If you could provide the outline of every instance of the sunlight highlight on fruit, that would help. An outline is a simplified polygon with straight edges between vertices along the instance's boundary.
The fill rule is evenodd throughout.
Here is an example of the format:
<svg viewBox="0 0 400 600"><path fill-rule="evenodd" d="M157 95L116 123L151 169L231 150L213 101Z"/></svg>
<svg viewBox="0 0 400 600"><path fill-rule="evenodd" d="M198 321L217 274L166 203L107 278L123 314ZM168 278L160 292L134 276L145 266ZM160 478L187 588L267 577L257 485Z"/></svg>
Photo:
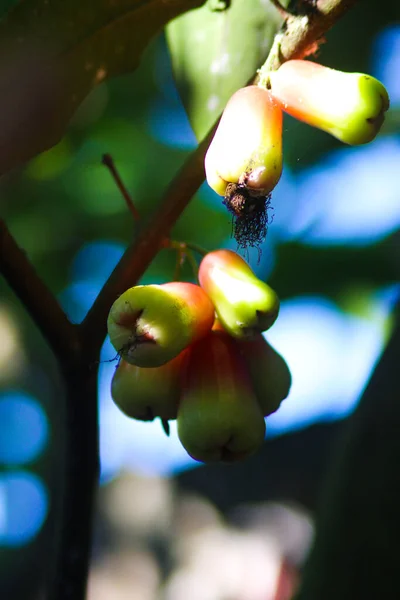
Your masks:
<svg viewBox="0 0 400 600"><path fill-rule="evenodd" d="M373 77L362 73L348 73L332 69L307 60L289 60L277 70L269 73L269 82L270 90L276 101L280 103L284 111L296 118L329 133L343 142L352 145L364 144L373 140L379 132L384 121L385 113L389 107L389 97L386 89L382 83Z"/></svg>

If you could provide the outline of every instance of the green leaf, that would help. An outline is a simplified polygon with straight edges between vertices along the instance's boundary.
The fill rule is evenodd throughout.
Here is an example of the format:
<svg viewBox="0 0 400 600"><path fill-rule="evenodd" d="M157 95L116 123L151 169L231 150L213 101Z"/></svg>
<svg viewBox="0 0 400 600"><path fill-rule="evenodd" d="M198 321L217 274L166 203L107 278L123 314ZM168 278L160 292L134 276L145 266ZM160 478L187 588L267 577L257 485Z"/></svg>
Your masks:
<svg viewBox="0 0 400 600"><path fill-rule="evenodd" d="M210 0L203 7L178 18L167 26L167 38L172 60L175 79L192 126L198 139L202 139L216 120L224 108L229 97L239 88L244 86L266 59L274 36L283 21L269 0L231 0L230 6L224 11L216 12L211 9L218 4L217 0Z"/></svg>
<svg viewBox="0 0 400 600"><path fill-rule="evenodd" d="M204 0L21 0L0 22L0 174L54 145L61 139L73 113L91 89L110 77L131 71L138 65L141 54L149 41L170 20L188 10L201 6Z"/></svg>

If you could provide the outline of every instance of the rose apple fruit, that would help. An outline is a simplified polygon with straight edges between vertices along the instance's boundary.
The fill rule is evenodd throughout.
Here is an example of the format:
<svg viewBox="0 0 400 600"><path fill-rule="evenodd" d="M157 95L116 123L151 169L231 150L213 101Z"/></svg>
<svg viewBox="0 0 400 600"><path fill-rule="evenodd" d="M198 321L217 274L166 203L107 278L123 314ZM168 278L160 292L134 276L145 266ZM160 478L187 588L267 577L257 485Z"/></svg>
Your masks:
<svg viewBox="0 0 400 600"><path fill-rule="evenodd" d="M242 459L258 450L263 442L265 434L265 421L251 385L249 375L237 351L235 340L224 331L213 331L188 349L188 356L182 375L181 394L177 419L178 435L187 452L196 460L205 462L214 461L225 461L230 462Z"/></svg>
<svg viewBox="0 0 400 600"><path fill-rule="evenodd" d="M265 283L258 279L244 259L233 251L221 249L208 253L201 262L198 275L200 284L213 303L219 320L227 332L235 338L247 338L255 335L270 328L277 318L279 310L279 299L275 292Z"/></svg>
<svg viewBox="0 0 400 600"><path fill-rule="evenodd" d="M373 77L362 73L349 73L335 70L307 60L289 60L277 70L269 73L269 82L271 94L287 113L300 120L329 133L343 142L352 145L364 144L374 139L382 126L385 112L389 107L389 98L387 90L382 83Z"/></svg>
<svg viewBox="0 0 400 600"><path fill-rule="evenodd" d="M159 285L144 285L131 288L121 295L114 303L109 313L107 325L111 343L120 355L126 362L142 367L157 367L163 365L176 356L187 346L203 336L211 329L214 319L214 306L203 290L197 285L181 282L172 282Z"/></svg>
<svg viewBox="0 0 400 600"><path fill-rule="evenodd" d="M288 365L281 355L269 344L261 333L251 340L237 340L238 350L243 359L250 374L252 385L265 417L273 413L279 408L282 401L288 396L291 385L291 374Z"/></svg>
<svg viewBox="0 0 400 600"><path fill-rule="evenodd" d="M180 390L180 372L187 350L183 350L180 354L162 366L151 368L145 368L130 364L121 359L112 379L111 394L116 405L129 417L140 420L152 420L158 416L163 420L176 419Z"/></svg>
<svg viewBox="0 0 400 600"><path fill-rule="evenodd" d="M276 185L280 178L282 171L282 111L279 105L266 89L256 86L248 86L237 91L228 102L221 118L216 132L205 157L205 168L207 181L211 188L219 194L224 196L228 184L241 182L246 175L246 187L262 195L268 195Z"/></svg>

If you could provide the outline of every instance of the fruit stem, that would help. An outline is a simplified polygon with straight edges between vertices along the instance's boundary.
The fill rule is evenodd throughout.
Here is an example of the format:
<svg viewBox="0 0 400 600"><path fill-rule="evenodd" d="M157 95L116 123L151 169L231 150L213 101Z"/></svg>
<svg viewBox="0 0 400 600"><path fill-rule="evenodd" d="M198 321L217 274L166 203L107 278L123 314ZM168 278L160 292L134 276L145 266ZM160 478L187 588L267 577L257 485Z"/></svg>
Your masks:
<svg viewBox="0 0 400 600"><path fill-rule="evenodd" d="M206 249L196 244L193 244L189 242L181 242L167 238L164 238L162 246L165 248L174 249L177 253L177 259L175 267L173 281L179 281L180 279L181 269L186 259L191 267L193 272L194 278L197 279L198 269L198 265L193 255L193 251L204 257L208 252Z"/></svg>
<svg viewBox="0 0 400 600"><path fill-rule="evenodd" d="M282 30L277 34L267 59L263 66L259 69L254 83L264 87L268 79L268 72L278 69L280 65L290 59L299 59L307 57L316 52L326 32L351 8L356 4L358 0L317 0L314 4L302 2L302 12L298 14L286 14ZM271 0L275 6L278 0Z"/></svg>
<svg viewBox="0 0 400 600"><path fill-rule="evenodd" d="M186 252L186 258L191 267L195 280L197 280L198 274L198 267L199 269L197 262L194 257L192 252L190 250Z"/></svg>
<svg viewBox="0 0 400 600"><path fill-rule="evenodd" d="M116 167L111 155L106 153L102 157L102 164L106 166L109 170L126 203L128 208L136 222L140 221L140 216L138 211L135 206L131 197Z"/></svg>
<svg viewBox="0 0 400 600"><path fill-rule="evenodd" d="M185 250L189 249L201 255L201 256L205 256L209 251L201 246L194 243L188 242L182 242L174 240L167 238L163 239L163 247L173 249L179 251Z"/></svg>
<svg viewBox="0 0 400 600"><path fill-rule="evenodd" d="M176 260L174 272L173 277L173 281L180 281L182 267L185 261L186 256L184 250L181 245L178 244L176 248Z"/></svg>
<svg viewBox="0 0 400 600"><path fill-rule="evenodd" d="M197 244L189 242L185 242L186 247L195 252L201 255L201 256L205 256L209 251L203 247Z"/></svg>

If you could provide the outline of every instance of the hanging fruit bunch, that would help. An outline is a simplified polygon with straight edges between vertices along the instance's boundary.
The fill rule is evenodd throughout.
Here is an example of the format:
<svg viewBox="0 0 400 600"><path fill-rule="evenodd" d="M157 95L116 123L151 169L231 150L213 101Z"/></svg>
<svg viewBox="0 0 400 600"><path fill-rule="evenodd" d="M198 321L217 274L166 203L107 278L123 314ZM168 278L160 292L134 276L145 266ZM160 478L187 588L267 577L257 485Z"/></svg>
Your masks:
<svg viewBox="0 0 400 600"><path fill-rule="evenodd" d="M199 285L181 282L132 287L116 300L109 313L108 328L110 338L120 358L112 383L111 393L116 404L129 417L142 420L161 419L167 433L169 420L176 419L179 438L190 456L199 461L233 461L245 458L259 449L265 437L265 418L277 410L289 393L292 377L285 361L262 336L275 323L279 310L279 297L266 283L258 279L244 259L233 251L221 249L205 254L198 269ZM205 158L205 169L208 184L224 198L223 202L234 218L234 234L239 247L259 246L266 234L271 193L282 173L282 111L325 131L347 144L363 144L373 140L381 128L389 103L387 91L381 83L369 75L341 72L304 60L290 60L273 72L260 72L260 84L238 90L228 102Z"/></svg>
<svg viewBox="0 0 400 600"><path fill-rule="evenodd" d="M279 301L275 292L265 283L257 278L246 262L233 251L217 250L206 255L200 264L199 273L200 286L181 282L158 285L137 286L128 290L115 301L108 318L108 329L111 341L121 358L113 378L111 392L115 403L129 417L142 420L152 420L158 416L164 422L177 418L179 438L189 454L199 461L221 460L231 461L246 457L262 445L265 433L264 417L275 411L289 392L291 381L290 372L284 360L264 339L262 332L270 328L276 319L279 311Z"/></svg>
<svg viewBox="0 0 400 600"><path fill-rule="evenodd" d="M239 248L258 247L265 238L269 221L268 212L272 190L278 182L282 172L282 111L312 126L324 130L343 142L352 145L364 144L374 140L382 125L385 113L389 107L389 99L387 91L381 82L369 75L341 72L307 60L289 60L276 71L260 71L260 84L239 89L230 99L225 109L205 159L205 170L208 183L212 189L224 198L223 202L234 217L234 235Z"/></svg>

